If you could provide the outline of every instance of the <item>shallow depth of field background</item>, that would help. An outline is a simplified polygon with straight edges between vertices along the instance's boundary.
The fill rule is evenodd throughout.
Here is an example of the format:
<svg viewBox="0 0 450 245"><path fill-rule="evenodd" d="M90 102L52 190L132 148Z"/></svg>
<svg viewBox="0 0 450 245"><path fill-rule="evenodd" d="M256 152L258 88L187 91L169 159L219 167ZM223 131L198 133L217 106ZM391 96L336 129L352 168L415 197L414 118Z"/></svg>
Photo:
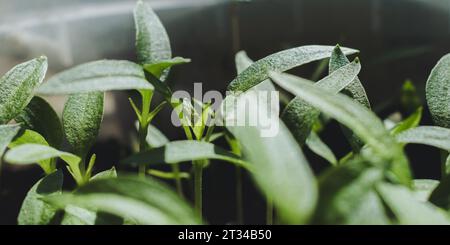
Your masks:
<svg viewBox="0 0 450 245"><path fill-rule="evenodd" d="M450 51L450 0L254 0L249 2L224 0L149 0L161 18L170 36L174 56L192 58L192 63L174 68L168 81L174 89L193 91L193 82L202 82L204 91L213 89L225 92L226 85L235 77L234 54L237 50L246 50L249 56L255 60L282 49L309 44L340 45L359 49L362 66L360 77L375 111L382 117L401 109L398 104L401 85L405 79L411 79L422 95L428 74L439 58ZM43 54L49 57L49 70L47 77L66 68L89 61L106 58L135 60L134 47L134 28L132 14L135 0L0 0L0 73L2 74L16 64ZM134 116L126 97L135 95L125 92L107 93L104 119L98 142L92 150L97 154L97 171L109 168L130 153L134 135ZM212 224L230 223L235 216L234 185L234 168L225 163L217 163L205 170L204 191L205 218ZM0 184L0 224L14 224L21 202L30 186L42 176L38 167L14 167L6 165L3 169ZM438 151L427 146L413 145L407 148L417 178L438 178L440 171ZM252 183L247 177L244 188L245 215L246 223L263 223L264 205ZM331 122L322 136L340 158L349 150L337 125ZM166 109L153 121L171 140L183 138L183 131L170 125L170 110ZM324 161L305 150L313 169L319 173L327 165ZM316 63L292 71L308 79L315 67ZM65 97L47 97L58 112L62 110ZM426 108L422 124L432 124ZM233 19L237 25L231 25Z"/></svg>

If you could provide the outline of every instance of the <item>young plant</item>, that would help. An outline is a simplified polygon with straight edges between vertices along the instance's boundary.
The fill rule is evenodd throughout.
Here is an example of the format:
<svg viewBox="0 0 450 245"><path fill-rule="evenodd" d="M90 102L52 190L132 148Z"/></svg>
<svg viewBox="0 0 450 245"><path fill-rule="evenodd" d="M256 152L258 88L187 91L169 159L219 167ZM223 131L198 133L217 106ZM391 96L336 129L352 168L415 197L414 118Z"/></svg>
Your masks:
<svg viewBox="0 0 450 245"><path fill-rule="evenodd" d="M0 78L0 155L9 164L37 164L42 168L44 176L28 191L18 216L18 224L201 224L206 222L202 214L203 175L210 165L220 161L233 164L236 169L236 217L229 218L245 224L241 179L244 172L251 176L267 203L266 221L271 224L450 224L450 156L450 113L448 89L450 85L450 54L443 57L431 72L426 89L427 104L436 126L419 126L423 107L414 106L414 111L405 119L388 128L370 108L370 104L362 83L358 78L362 65L357 57L351 63L346 56L358 53L356 49L314 45L297 47L276 53L254 62L243 51L236 54L237 77L230 82L228 89L234 93L226 97L220 111L213 110L211 101L199 101L195 99L177 99L167 82L172 66L188 63L189 59L173 57L168 36L160 20L148 4L138 1L135 12L137 63L123 60L104 60L85 63L55 75L42 84L47 68L47 60L42 56L17 66ZM103 115L104 91L135 90L140 94L140 105L130 98L130 104L136 114L139 149L115 167L127 166L135 167L136 173L117 172L114 168L94 174L96 157L91 150L100 128ZM271 137L261 137L262 125L235 126L235 114L246 111L239 102L229 110L227 102L251 100L255 92L276 92L275 84L295 96L283 109L280 116L269 120L279 125L279 131ZM414 179L404 148L411 143L431 145L443 150L442 181ZM352 152L339 159L321 139L320 128L327 127L325 117L336 120L341 126ZM172 107L180 121L187 140L170 141L151 122L165 105ZM314 61L322 61L313 77L316 82L282 72ZM330 166L322 173L314 174L303 151L306 147L329 162ZM46 100L38 95L51 95L55 94L68 95L61 120ZM268 99L250 105L250 111L279 112L278 101L275 107ZM77 184L71 189L63 190L64 169L56 163L59 157ZM182 179L193 179L192 200L185 198L186 186ZM160 93L165 100L160 104L152 107L153 93ZM220 137L225 137L229 150L212 143ZM174 180L175 191L155 178ZM172 172L156 170L154 166L171 166ZM328 62L329 75L319 79ZM70 145L66 150L62 144L64 138ZM180 164L189 171L182 173ZM210 119L220 124L208 124Z"/></svg>

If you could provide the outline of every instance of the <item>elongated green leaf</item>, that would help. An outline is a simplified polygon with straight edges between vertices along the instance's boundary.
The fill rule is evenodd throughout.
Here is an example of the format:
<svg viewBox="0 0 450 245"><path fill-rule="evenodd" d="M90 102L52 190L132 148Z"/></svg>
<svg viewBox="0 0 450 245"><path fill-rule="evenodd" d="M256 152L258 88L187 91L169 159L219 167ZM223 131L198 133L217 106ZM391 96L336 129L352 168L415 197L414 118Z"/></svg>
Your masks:
<svg viewBox="0 0 450 245"><path fill-rule="evenodd" d="M34 89L43 81L47 70L47 58L43 56L42 57L34 59L16 66L9 71L2 77L0 79L0 124L5 124L16 117L26 106L32 98Z"/></svg>
<svg viewBox="0 0 450 245"><path fill-rule="evenodd" d="M450 99L448 92L450 84L450 54L446 54L448 55L443 56L432 70L426 84L426 97L428 106L433 119L436 125L447 128L450 128L450 106L448 102Z"/></svg>
<svg viewBox="0 0 450 245"><path fill-rule="evenodd" d="M308 165L308 163L296 142L283 123L280 120L280 127L277 135L273 137L261 137L259 128L246 126L227 126L243 147L244 154L251 163L253 168L252 175L258 185L266 196L273 200L277 213L284 222L295 224L299 224L308 222L316 203L317 193L317 186L313 174Z"/></svg>
<svg viewBox="0 0 450 245"><path fill-rule="evenodd" d="M245 51L239 51L235 56L235 61L237 74L239 74L241 73L254 63L254 61L250 59Z"/></svg>
<svg viewBox="0 0 450 245"><path fill-rule="evenodd" d="M15 120L23 124L27 128L35 131L42 135L51 146L58 148L61 144L63 137L63 132L61 122L58 116L51 106L44 99L40 97L35 96L30 102L24 110L17 116Z"/></svg>
<svg viewBox="0 0 450 245"><path fill-rule="evenodd" d="M420 107L416 109L416 111L407 118L404 120L398 123L395 127L390 130L390 133L395 136L404 131L414 128L418 126L422 117L422 111L423 111L422 107Z"/></svg>
<svg viewBox="0 0 450 245"><path fill-rule="evenodd" d="M154 126L153 125L149 125L146 138L146 142L148 143L150 147L155 148L161 147L168 143L169 141L165 135Z"/></svg>
<svg viewBox="0 0 450 245"><path fill-rule="evenodd" d="M410 143L423 144L433 146L450 152L450 129L440 127L436 126L418 126L420 127L413 128L405 131L397 135L397 141L404 143Z"/></svg>
<svg viewBox="0 0 450 245"><path fill-rule="evenodd" d="M44 83L38 88L37 92L41 94L68 94L94 92L99 92L114 90L147 89L152 90L153 86L146 81L144 72L142 67L130 61L118 60L103 60L99 61L95 61L82 64L57 74Z"/></svg>
<svg viewBox="0 0 450 245"><path fill-rule="evenodd" d="M306 139L309 135L315 122L316 122L320 113L318 110L307 103L299 97L296 97L288 104L283 112L281 117L293 134L299 144L303 145ZM361 68L359 61L355 59L355 61L337 70L328 76L316 83L315 86L325 89L333 93L337 93L346 87L355 79ZM301 78L296 78L299 80L304 80L305 82L309 82L308 80Z"/></svg>
<svg viewBox="0 0 450 245"><path fill-rule="evenodd" d="M333 165L337 165L337 160L334 154L330 148L322 141L316 133L312 131L306 141L306 144L310 150L325 159Z"/></svg>
<svg viewBox="0 0 450 245"><path fill-rule="evenodd" d="M67 205L67 206L64 210L64 216L61 221L61 225L122 225L125 221L123 219L114 215L108 214L110 213L97 212L71 205Z"/></svg>
<svg viewBox="0 0 450 245"><path fill-rule="evenodd" d="M0 160L9 143L12 141L15 136L19 131L20 130L20 126L18 125L0 125Z"/></svg>
<svg viewBox="0 0 450 245"><path fill-rule="evenodd" d="M244 92L266 79L269 78L269 71L282 72L313 61L330 57L333 47L329 46L309 45L311 46L303 46L282 51L275 53L257 61L237 76L228 86L228 90L236 92L240 91ZM348 55L358 52L357 50L346 48L342 48L343 52Z"/></svg>
<svg viewBox="0 0 450 245"><path fill-rule="evenodd" d="M431 194L435 188L439 185L439 181L430 179L414 179L413 184L414 194L417 200L422 201L424 202L428 200Z"/></svg>
<svg viewBox="0 0 450 245"><path fill-rule="evenodd" d="M18 225L43 225L50 224L54 218L57 210L52 206L44 202L41 198L47 196L60 194L62 189L63 179L63 174L61 170L59 170L45 177L40 180L30 189L25 198L22 204L18 218Z"/></svg>
<svg viewBox="0 0 450 245"><path fill-rule="evenodd" d="M416 200L412 191L404 187L385 183L381 183L376 186L378 192L386 204L397 218L399 224L408 225L424 225L431 224L436 225L441 224L450 225L450 220L444 211L428 202L423 202Z"/></svg>
<svg viewBox="0 0 450 245"><path fill-rule="evenodd" d="M136 50L139 63L144 64L152 64L171 59L172 57L170 41L166 31L160 20L149 4L139 0L134 10L134 18L136 30ZM161 78L164 81L170 71L167 68ZM161 77L156 74L157 78Z"/></svg>
<svg viewBox="0 0 450 245"><path fill-rule="evenodd" d="M80 172L79 168L79 164L81 159L77 156L66 152L60 151L49 146L42 145L38 144L24 144L16 147L8 151L5 155L5 160L12 164L29 164L38 163L46 160L51 159L58 157L64 160L69 166L69 170L74 177L77 183L83 183L83 176Z"/></svg>
<svg viewBox="0 0 450 245"><path fill-rule="evenodd" d="M174 58L167 60L162 60L155 63L148 64L144 64L143 66L146 71L151 73L152 74L156 77L161 77L167 69L169 69L173 66L177 65L184 64L191 62L191 60L189 59L184 58L180 57L174 57Z"/></svg>
<svg viewBox="0 0 450 245"><path fill-rule="evenodd" d="M62 225L101 225L122 224L123 220L110 214L106 214L101 212L97 212L83 208L71 205L68 205L64 210L64 216L61 222ZM114 167L113 168L101 172L92 177L90 180L95 180L111 178L117 178L117 173Z"/></svg>
<svg viewBox="0 0 450 245"><path fill-rule="evenodd" d="M152 149L141 153L136 154L122 161L124 164L139 165L147 165L165 163L172 164L189 161L207 159L215 159L230 162L248 169L251 169L248 163L244 161L232 153L210 143L199 141L184 140L182 141L173 141L168 143L161 147Z"/></svg>
<svg viewBox="0 0 450 245"><path fill-rule="evenodd" d="M117 173L115 167L112 167L111 169L100 172L95 175L91 178L91 180L95 180L111 178L115 178L117 177Z"/></svg>
<svg viewBox="0 0 450 245"><path fill-rule="evenodd" d="M63 124L64 132L68 141L71 145L77 155L84 157L94 142L98 133L103 115L104 92L90 92L92 93L74 94L70 96L65 105L63 113Z"/></svg>
<svg viewBox="0 0 450 245"><path fill-rule="evenodd" d="M370 109L370 103L367 96L364 88L361 82L357 76L342 92L355 100L366 107ZM350 63L350 62L340 48L338 44L334 49L330 58L329 65L329 73L331 74L338 69ZM344 126L342 128L344 134L348 140L353 149L357 151L363 146L362 141L350 130Z"/></svg>
<svg viewBox="0 0 450 245"><path fill-rule="evenodd" d="M387 131L379 118L372 112L352 99L344 95L331 93L327 90L316 87L313 83L309 83L298 79L294 76L286 74L281 74L271 73L271 78L279 85L299 97L324 113L334 118L339 122L351 129L362 139L368 144L377 156L384 160L382 164L386 164L384 161L392 162L391 170L399 182L409 185L411 184L411 174L408 163L401 147ZM375 161L374 157L370 157Z"/></svg>
<svg viewBox="0 0 450 245"><path fill-rule="evenodd" d="M196 216L191 208L170 189L152 179L139 179L135 177L117 177L119 178L100 179L89 183L81 187L72 194L64 194L59 197L49 197L44 200L64 209L68 205L75 205L84 208L91 208L95 210L110 213L120 217L133 219L139 224L197 224L202 223Z"/></svg>
<svg viewBox="0 0 450 245"><path fill-rule="evenodd" d="M9 144L9 147L12 148L25 144L38 144L46 146L50 145L48 143L43 136L36 132L31 130L26 129ZM56 169L56 162L52 159L47 159L37 162L47 175L48 174L53 173Z"/></svg>
<svg viewBox="0 0 450 245"><path fill-rule="evenodd" d="M358 158L352 160L344 165L332 168L320 176L319 183L320 188L319 191L320 195L313 223L318 224L388 224L389 220L386 215L381 201L374 190L374 185L383 179L383 175L382 170L375 168L370 168L362 159Z"/></svg>

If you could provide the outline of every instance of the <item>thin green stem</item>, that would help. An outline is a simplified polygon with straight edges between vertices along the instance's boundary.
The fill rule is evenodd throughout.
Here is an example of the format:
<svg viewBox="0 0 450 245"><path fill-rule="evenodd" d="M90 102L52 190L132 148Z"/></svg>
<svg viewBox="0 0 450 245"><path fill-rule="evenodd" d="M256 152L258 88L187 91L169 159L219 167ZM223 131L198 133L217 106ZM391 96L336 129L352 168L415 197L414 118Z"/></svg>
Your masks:
<svg viewBox="0 0 450 245"><path fill-rule="evenodd" d="M142 103L140 119L139 124L139 152L144 152L147 148L147 144L146 139L149 123L148 116L149 118L150 113L151 99L152 101L153 91L151 90L141 90ZM146 169L145 166L141 165L140 167L139 165L139 176L141 177L145 177L146 171L145 173Z"/></svg>
<svg viewBox="0 0 450 245"><path fill-rule="evenodd" d="M175 179L175 184L177 192L179 195L179 196L183 198L184 196L183 192L181 179L180 175L180 171L179 164L173 164L172 167L172 172L174 173Z"/></svg>
<svg viewBox="0 0 450 245"><path fill-rule="evenodd" d="M194 206L196 211L200 218L202 218L202 191L203 167L203 162L201 161L195 161L193 162L194 172L194 197L195 195L194 202Z"/></svg>

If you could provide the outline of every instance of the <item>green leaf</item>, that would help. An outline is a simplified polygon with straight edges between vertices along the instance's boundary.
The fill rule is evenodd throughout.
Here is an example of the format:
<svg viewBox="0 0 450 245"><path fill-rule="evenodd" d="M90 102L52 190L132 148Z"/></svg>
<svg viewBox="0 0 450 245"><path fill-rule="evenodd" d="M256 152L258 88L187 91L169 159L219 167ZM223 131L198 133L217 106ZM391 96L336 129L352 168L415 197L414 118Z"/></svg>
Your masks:
<svg viewBox="0 0 450 245"><path fill-rule="evenodd" d="M250 59L245 51L239 51L235 56L235 62L236 66L237 74L240 74L254 63L254 61Z"/></svg>
<svg viewBox="0 0 450 245"><path fill-rule="evenodd" d="M450 84L450 54L446 54L448 55L443 56L432 70L426 84L426 97L428 106L433 119L436 125L447 128L450 128L450 105L448 102L450 99L448 92Z"/></svg>
<svg viewBox="0 0 450 245"><path fill-rule="evenodd" d="M9 148L14 148L21 145L26 144L38 144L46 146L50 145L48 143L43 136L36 132L31 130L26 129L9 144ZM48 159L37 162L47 175L48 174L53 173L56 169L56 162L51 159Z"/></svg>
<svg viewBox="0 0 450 245"><path fill-rule="evenodd" d="M101 212L97 212L71 205L67 205L64 211L64 216L61 221L61 225L121 225L125 222L122 218L106 213Z"/></svg>
<svg viewBox="0 0 450 245"><path fill-rule="evenodd" d="M136 30L136 50L139 63L144 64L154 64L163 61L170 60L172 57L170 41L166 31L160 20L149 4L139 0L134 10L134 18ZM166 69L161 79L164 81L170 70ZM156 75L158 79L161 77Z"/></svg>
<svg viewBox="0 0 450 245"><path fill-rule="evenodd" d="M381 201L374 190L374 186L383 179L383 175L382 170L375 168L371 168L360 158L356 158L345 164L330 169L320 176L319 183L320 188L319 191L320 194L313 224L388 224L389 220L386 215L383 205Z"/></svg>
<svg viewBox="0 0 450 245"><path fill-rule="evenodd" d="M146 137L146 141L149 145L150 147L155 148L161 147L168 143L169 141L165 135L158 129L154 126L150 124L148 127L147 135Z"/></svg>
<svg viewBox="0 0 450 245"><path fill-rule="evenodd" d="M130 164L135 166L142 165L148 166L148 165L165 163L172 164L189 161L208 159L212 159L221 160L233 163L244 168L251 169L251 166L246 162L234 154L223 149L211 143L199 141L185 140L180 141L172 141L159 148L155 148L130 156L121 162L125 164Z"/></svg>
<svg viewBox="0 0 450 245"><path fill-rule="evenodd" d="M298 66L314 61L330 57L333 47L329 46L309 45L311 46L304 46L281 51L270 55L262 59L257 61L237 76L228 86L228 90L235 92L240 91L244 92L266 79L269 78L269 71L279 72L283 72ZM346 48L342 48L343 52L348 55L358 52L357 50Z"/></svg>
<svg viewBox="0 0 450 245"><path fill-rule="evenodd" d="M441 224L450 225L450 220L446 213L430 203L418 201L415 197L413 192L407 188L386 183L381 183L376 186L376 188L379 194L397 219L399 224L406 225L424 225L431 224L436 225Z"/></svg>
<svg viewBox="0 0 450 245"><path fill-rule="evenodd" d="M168 188L152 179L142 179L135 177L117 177L119 178L100 179L89 183L81 187L72 194L67 193L57 197L49 197L45 198L46 201L61 208L65 208L68 205L75 205L84 208L89 208L100 212L106 212L117 216L134 220L139 224L156 224L160 225L167 224L200 224L201 222L190 207L172 191Z"/></svg>
<svg viewBox="0 0 450 245"><path fill-rule="evenodd" d="M396 136L398 141L406 144L410 143L423 144L433 146L450 152L450 129L440 127L436 126L421 126L404 131Z"/></svg>
<svg viewBox="0 0 450 245"><path fill-rule="evenodd" d="M95 180L111 178L117 178L117 173L115 167L112 167L111 169L100 172L95 175L91 178L91 180Z"/></svg>
<svg viewBox="0 0 450 245"><path fill-rule="evenodd" d="M52 206L42 201L42 198L46 196L56 195L61 193L63 181L63 174L61 170L59 170L43 178L36 183L28 192L23 202L19 213L18 220L18 225L43 225L50 224L53 220L55 216L57 210Z"/></svg>
<svg viewBox="0 0 450 245"><path fill-rule="evenodd" d="M367 96L364 88L361 82L357 76L342 92L355 100L370 110L370 103ZM335 71L344 66L350 63L350 62L340 48L338 44L334 49L329 62L329 73L331 74ZM342 129L345 136L348 140L353 149L357 151L363 146L362 141L350 130L343 125Z"/></svg>
<svg viewBox="0 0 450 245"><path fill-rule="evenodd" d="M153 169L150 169L146 172L149 174L156 177L163 179L175 179L179 178L184 179L188 179L191 177L189 173L187 172L181 172L177 173L171 172L166 172Z"/></svg>
<svg viewBox="0 0 450 245"><path fill-rule="evenodd" d="M0 78L0 124L5 124L16 117L27 105L32 98L34 89L43 81L47 68L47 58L43 56L18 65L17 65Z"/></svg>
<svg viewBox="0 0 450 245"><path fill-rule="evenodd" d="M337 160L334 154L330 148L324 143L314 131L312 131L309 136L306 140L306 144L310 150L325 159L333 165L337 165Z"/></svg>
<svg viewBox="0 0 450 245"><path fill-rule="evenodd" d="M287 105L281 116L283 120L291 131L299 144L303 145L307 137L309 136L314 124L317 120L320 113L318 110L307 103L299 97L296 97ZM356 60L355 61L337 70L323 79L314 84L317 86L333 93L337 93L353 81L361 69L360 61ZM311 81L297 77L296 80L304 80L306 83Z"/></svg>
<svg viewBox="0 0 450 245"><path fill-rule="evenodd" d="M174 57L174 58L166 60L162 60L155 63L148 64L144 64L143 66L146 71L149 72L158 78L162 76L166 70L172 67L172 66L189 63L192 61L189 59L184 58L180 57Z"/></svg>
<svg viewBox="0 0 450 245"><path fill-rule="evenodd" d="M153 86L146 81L143 68L139 65L129 61L117 60L101 60L85 63L77 66L57 74L44 83L38 88L37 92L41 94L68 94L94 92L101 92L113 90L117 90L144 89L153 90Z"/></svg>
<svg viewBox="0 0 450 245"><path fill-rule="evenodd" d="M79 164L81 159L77 156L66 152L60 151L49 146L42 145L38 144L23 144L12 149L8 151L5 155L5 160L12 164L17 164L21 165L26 164L32 164L59 157L67 163L69 167L70 172L78 183L83 183L84 181L83 176L80 171Z"/></svg>
<svg viewBox="0 0 450 245"><path fill-rule="evenodd" d="M448 213L450 210L450 175L446 175L440 182L437 186L432 192L429 198L429 201L437 206L447 210Z"/></svg>
<svg viewBox="0 0 450 245"><path fill-rule="evenodd" d="M363 139L375 154L369 157L375 164L383 164L384 168L387 163L391 163L390 169L399 182L407 185L411 185L411 174L407 160L402 148L387 131L379 118L372 112L354 100L342 94L333 94L326 90L316 86L312 83L301 80L292 75L271 73L271 78L279 85L283 88L291 92L316 108L351 129L358 136Z"/></svg>
<svg viewBox="0 0 450 245"><path fill-rule="evenodd" d="M308 163L295 140L281 121L278 134L273 137L261 137L259 128L247 126L227 126L243 147L244 156L251 162L253 168L252 175L258 185L265 195L274 201L274 205L281 220L286 223L297 224L307 223L315 207L317 195L317 188L313 173L309 167Z"/></svg>
<svg viewBox="0 0 450 245"><path fill-rule="evenodd" d="M414 194L417 200L421 201L426 202L429 198L434 189L439 185L439 181L430 179L415 179L413 182L413 186Z"/></svg>
<svg viewBox="0 0 450 245"><path fill-rule="evenodd" d="M395 127L390 130L391 135L397 135L409 129L415 128L415 127L419 126L420 120L421 122L423 108L422 107L418 107L414 113L404 120L398 123Z"/></svg>
<svg viewBox="0 0 450 245"><path fill-rule="evenodd" d="M20 129L20 126L18 125L0 125L0 160L8 145L13 139Z"/></svg>
<svg viewBox="0 0 450 245"><path fill-rule="evenodd" d="M83 158L95 141L99 130L103 115L104 92L90 92L92 93L76 94L70 95L65 105L63 112L63 126L66 137L68 141L73 148L75 153Z"/></svg>
<svg viewBox="0 0 450 245"><path fill-rule="evenodd" d="M27 106L15 119L16 121L21 123L27 128L37 132L42 135L51 146L58 148L61 144L63 137L63 132L61 122L57 114L50 105L47 101L40 97L35 96L30 102Z"/></svg>

